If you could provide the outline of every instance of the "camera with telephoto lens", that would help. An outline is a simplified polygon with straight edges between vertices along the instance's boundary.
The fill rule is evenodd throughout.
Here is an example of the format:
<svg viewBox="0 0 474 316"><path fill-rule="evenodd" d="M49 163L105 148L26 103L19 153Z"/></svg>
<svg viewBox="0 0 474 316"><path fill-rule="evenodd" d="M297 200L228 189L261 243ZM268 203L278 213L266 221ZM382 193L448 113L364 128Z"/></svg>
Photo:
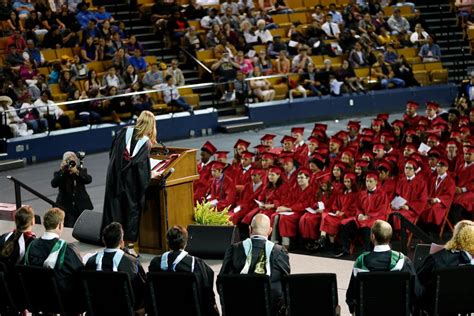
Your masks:
<svg viewBox="0 0 474 316"><path fill-rule="evenodd" d="M71 169L75 167L77 166L75 165L77 165L75 160L67 160L66 163L66 169L70 170Z"/></svg>

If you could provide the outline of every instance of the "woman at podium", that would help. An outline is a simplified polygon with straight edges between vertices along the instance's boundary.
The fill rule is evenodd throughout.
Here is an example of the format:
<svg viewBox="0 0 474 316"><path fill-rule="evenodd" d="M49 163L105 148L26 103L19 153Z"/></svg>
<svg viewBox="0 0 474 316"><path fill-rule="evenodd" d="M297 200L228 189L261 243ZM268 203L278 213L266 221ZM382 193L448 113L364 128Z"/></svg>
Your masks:
<svg viewBox="0 0 474 316"><path fill-rule="evenodd" d="M151 176L149 156L152 145L156 143L156 124L154 114L148 111L143 111L139 117L134 127L126 127L120 130L116 135L113 141L110 152L110 160L107 172L106 186L104 203L102 227L106 226L112 222L118 222L122 224L124 231L124 239L128 247L132 249L135 242L137 242L141 211L144 207L145 197L145 192L148 186Z"/></svg>

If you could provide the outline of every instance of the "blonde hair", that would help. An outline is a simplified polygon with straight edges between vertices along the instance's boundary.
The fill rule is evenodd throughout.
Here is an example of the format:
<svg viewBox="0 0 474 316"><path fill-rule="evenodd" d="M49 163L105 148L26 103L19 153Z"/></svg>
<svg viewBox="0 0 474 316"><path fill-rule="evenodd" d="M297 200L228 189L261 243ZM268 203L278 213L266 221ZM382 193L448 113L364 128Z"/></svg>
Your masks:
<svg viewBox="0 0 474 316"><path fill-rule="evenodd" d="M45 228L45 230L53 230L57 228L59 224L63 222L65 217L65 212L62 210L58 208L52 208L47 211L43 217L43 224Z"/></svg>
<svg viewBox="0 0 474 316"><path fill-rule="evenodd" d="M455 225L453 233L453 237L448 241L445 247L448 250L463 250L471 254L474 254L474 222L468 220L464 220L459 222Z"/></svg>
<svg viewBox="0 0 474 316"><path fill-rule="evenodd" d="M155 117L153 113L149 111L143 111L140 115L135 126L136 132L137 130L136 137L137 140L142 138L145 136L149 137L149 138L152 144L156 143L157 134L156 129L156 124Z"/></svg>

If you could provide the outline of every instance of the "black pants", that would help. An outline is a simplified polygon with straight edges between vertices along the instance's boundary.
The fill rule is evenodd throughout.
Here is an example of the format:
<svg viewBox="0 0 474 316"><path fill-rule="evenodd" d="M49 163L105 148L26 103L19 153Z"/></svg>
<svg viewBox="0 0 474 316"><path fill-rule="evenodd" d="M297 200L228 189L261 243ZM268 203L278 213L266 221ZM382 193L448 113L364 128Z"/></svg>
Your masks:
<svg viewBox="0 0 474 316"><path fill-rule="evenodd" d="M358 228L355 220L349 222L341 227L341 235L343 250L344 252L349 253L350 251L350 241L355 239L358 232L362 236L363 240L363 245L364 251L370 251L370 235L371 231L369 227Z"/></svg>

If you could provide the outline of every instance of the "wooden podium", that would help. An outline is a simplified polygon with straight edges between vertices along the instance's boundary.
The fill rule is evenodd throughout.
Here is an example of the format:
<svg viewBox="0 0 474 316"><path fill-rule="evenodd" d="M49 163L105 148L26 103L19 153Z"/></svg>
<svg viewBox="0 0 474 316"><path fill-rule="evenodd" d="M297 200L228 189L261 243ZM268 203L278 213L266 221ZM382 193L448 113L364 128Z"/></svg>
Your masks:
<svg viewBox="0 0 474 316"><path fill-rule="evenodd" d="M142 212L140 223L139 239L138 243L140 252L144 253L159 254L167 251L166 237L166 233L169 228L175 225L179 225L186 227L193 222L193 182L199 178L196 161L196 149L174 148L168 148L169 152L167 156L156 154L152 151L151 157L155 159L165 160L171 157L175 154L180 155L172 160L162 173L163 176L167 175L172 167L175 171L164 181L162 177L152 178L146 194L145 208Z"/></svg>

